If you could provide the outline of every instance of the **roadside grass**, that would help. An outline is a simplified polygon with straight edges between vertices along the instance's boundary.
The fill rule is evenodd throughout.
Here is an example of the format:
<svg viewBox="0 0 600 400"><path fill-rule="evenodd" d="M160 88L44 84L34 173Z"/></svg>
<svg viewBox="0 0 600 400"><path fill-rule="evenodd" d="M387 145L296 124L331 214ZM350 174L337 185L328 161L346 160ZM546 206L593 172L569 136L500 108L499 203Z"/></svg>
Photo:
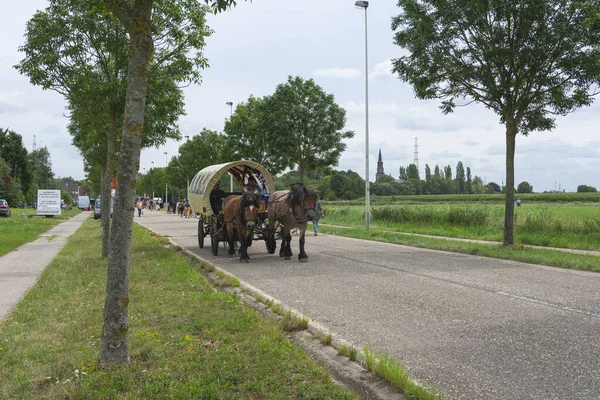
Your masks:
<svg viewBox="0 0 600 400"><path fill-rule="evenodd" d="M352 361L356 361L358 353L358 350L354 347L349 345L343 344L342 344L337 347L338 354L342 355L348 358Z"/></svg>
<svg viewBox="0 0 600 400"><path fill-rule="evenodd" d="M393 386L402 390L402 391L408 399L421 400L442 400L447 398L442 392L430 387L424 386L415 382L406 369L397 361L390 358L388 354L378 354L367 346L363 349L365 360L365 364L368 370L388 381Z"/></svg>
<svg viewBox="0 0 600 400"><path fill-rule="evenodd" d="M333 340L332 334L330 333L325 334L323 333L318 332L313 335L323 344L326 345L331 345Z"/></svg>
<svg viewBox="0 0 600 400"><path fill-rule="evenodd" d="M0 256L9 252L26 243L36 240L40 234L44 233L65 220L77 215L80 211L76 209L66 211L62 210L62 215L49 218L41 216L35 216L37 210L33 209L23 209L15 208L11 210L12 215L7 218L0 218L0 248ZM21 217L22 213L25 217ZM27 218L29 216L33 217Z"/></svg>
<svg viewBox="0 0 600 400"><path fill-rule="evenodd" d="M496 241L503 241L503 205L486 203L424 203L411 205L402 204L376 205L371 208L371 224L373 228L437 236ZM541 246L600 251L600 203L569 204L555 203L529 203L521 207L515 209L515 241L519 244L525 244ZM329 224L359 227L364 224L364 207L331 205L325 207L326 217L320 221L324 224Z"/></svg>
<svg viewBox="0 0 600 400"><path fill-rule="evenodd" d="M557 250L538 249L517 245L510 247L505 247L501 245L464 242L416 236L408 234L373 229L366 231L362 228L347 228L319 225L319 230L325 233L354 238L398 244L431 249L516 261L586 271L600 272L600 257L596 256L570 253Z"/></svg>
<svg viewBox="0 0 600 400"><path fill-rule="evenodd" d="M89 219L68 241L65 247L43 273L38 282L0 326L0 398L57 399L151 399L166 398L187 399L274 398L353 399L355 395L335 385L328 374L288 339L279 322L247 307L233 294L215 291L205 278L188 262L135 225L130 280L129 332L131 363L120 369L107 368L98 357L102 325L107 263L98 256L101 251L101 226Z"/></svg>

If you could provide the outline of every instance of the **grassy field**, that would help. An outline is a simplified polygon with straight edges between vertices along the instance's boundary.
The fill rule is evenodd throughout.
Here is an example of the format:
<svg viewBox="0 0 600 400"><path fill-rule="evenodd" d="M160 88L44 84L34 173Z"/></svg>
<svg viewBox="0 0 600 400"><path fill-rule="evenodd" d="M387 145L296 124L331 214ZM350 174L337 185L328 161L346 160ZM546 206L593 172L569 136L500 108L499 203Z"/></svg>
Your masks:
<svg viewBox="0 0 600 400"><path fill-rule="evenodd" d="M0 257L25 243L33 241L41 234L47 231L61 222L81 212L77 209L62 212L62 216L55 216L51 218L34 216L36 213L36 209L20 209L16 208L11 210L11 217L5 218L0 218L0 248ZM31 218L27 218L27 216L32 216ZM25 217L21 217L22 213Z"/></svg>
<svg viewBox="0 0 600 400"><path fill-rule="evenodd" d="M125 368L114 370L106 367L98 358L106 278L106 262L99 258L101 242L101 231L100 225L88 219L43 273L38 282L0 327L0 398L5 399L262 399L349 399L356 397L334 384L326 372L287 339L282 322L267 318L243 305L235 295L216 291L194 267L140 227L135 224L131 270L130 337L131 363Z"/></svg>
<svg viewBox="0 0 600 400"><path fill-rule="evenodd" d="M504 202L505 194L499 194L459 195L455 194L443 195L422 195L400 196L379 196L371 195L370 200L372 205L380 204L384 205L397 204L447 203L493 203L500 204ZM525 202L554 203L600 203L600 192L594 193L537 193L519 194L515 193L515 199L520 198ZM355 200L343 201L323 202L327 204L364 205L364 198Z"/></svg>
<svg viewBox="0 0 600 400"><path fill-rule="evenodd" d="M375 204L371 210L371 223L373 228L393 231L451 237L497 241L502 241L503 231L504 205L500 202L495 204L486 202L457 202L445 203L441 202L411 203L393 203L390 198L390 204ZM589 202L575 203L558 203L531 202L523 200L523 207L515 207L515 242L521 244L591 250L600 250L600 203ZM364 206L332 203L324 205L326 216L321 222L325 224L353 226L357 227L364 226ZM470 196L460 196L464 199Z"/></svg>

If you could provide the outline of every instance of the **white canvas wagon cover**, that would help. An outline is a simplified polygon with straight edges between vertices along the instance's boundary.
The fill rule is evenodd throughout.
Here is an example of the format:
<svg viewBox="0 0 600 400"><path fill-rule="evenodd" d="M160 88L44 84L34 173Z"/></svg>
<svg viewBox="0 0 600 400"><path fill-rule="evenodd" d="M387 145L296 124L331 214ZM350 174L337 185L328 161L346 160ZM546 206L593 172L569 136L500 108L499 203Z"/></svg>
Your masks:
<svg viewBox="0 0 600 400"><path fill-rule="evenodd" d="M253 176L258 184L263 189L265 197L275 191L274 179L270 173L261 165L255 162L244 160L208 166L197 173L190 184L189 191L189 199L193 211L208 216L214 215L210 202L210 194L215 185L225 173L231 173L240 186L244 186L246 177Z"/></svg>

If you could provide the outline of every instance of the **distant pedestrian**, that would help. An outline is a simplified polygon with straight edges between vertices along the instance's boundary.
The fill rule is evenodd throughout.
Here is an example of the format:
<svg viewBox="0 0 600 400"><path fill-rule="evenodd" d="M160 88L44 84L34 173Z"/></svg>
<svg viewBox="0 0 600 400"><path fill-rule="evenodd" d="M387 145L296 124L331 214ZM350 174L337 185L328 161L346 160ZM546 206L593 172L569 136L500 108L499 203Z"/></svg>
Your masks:
<svg viewBox="0 0 600 400"><path fill-rule="evenodd" d="M184 204L182 200L179 200L177 207L178 207L178 212L181 218L183 218L184 214Z"/></svg>
<svg viewBox="0 0 600 400"><path fill-rule="evenodd" d="M521 200L519 197L516 202L517 206L517 207L521 207Z"/></svg>
<svg viewBox="0 0 600 400"><path fill-rule="evenodd" d="M191 206L189 200L186 199L184 204L185 210L184 209L185 214L185 218L190 218L191 208Z"/></svg>
<svg viewBox="0 0 600 400"><path fill-rule="evenodd" d="M322 206L319 200L316 204L315 207L315 216L314 216L312 221L314 232L314 236L318 236L318 223L320 218L325 216Z"/></svg>
<svg viewBox="0 0 600 400"><path fill-rule="evenodd" d="M138 217L141 217L142 211L143 206L141 201L139 198L136 203L136 207L138 212Z"/></svg>

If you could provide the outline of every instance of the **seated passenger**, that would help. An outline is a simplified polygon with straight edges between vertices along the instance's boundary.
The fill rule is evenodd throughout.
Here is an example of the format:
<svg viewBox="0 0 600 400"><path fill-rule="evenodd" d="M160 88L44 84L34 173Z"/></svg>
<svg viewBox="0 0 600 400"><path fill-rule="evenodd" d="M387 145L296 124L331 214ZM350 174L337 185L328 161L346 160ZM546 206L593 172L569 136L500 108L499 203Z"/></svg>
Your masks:
<svg viewBox="0 0 600 400"><path fill-rule="evenodd" d="M220 188L220 182L216 182L216 183L210 194L210 203L213 210L216 214L220 214L222 207L222 199L226 197L226 193L222 190Z"/></svg>
<svg viewBox="0 0 600 400"><path fill-rule="evenodd" d="M254 177L251 175L252 176L248 177L247 183L245 187L248 191L255 191L255 189L258 193L258 197L262 200L264 196L264 192L262 189L257 183Z"/></svg>

